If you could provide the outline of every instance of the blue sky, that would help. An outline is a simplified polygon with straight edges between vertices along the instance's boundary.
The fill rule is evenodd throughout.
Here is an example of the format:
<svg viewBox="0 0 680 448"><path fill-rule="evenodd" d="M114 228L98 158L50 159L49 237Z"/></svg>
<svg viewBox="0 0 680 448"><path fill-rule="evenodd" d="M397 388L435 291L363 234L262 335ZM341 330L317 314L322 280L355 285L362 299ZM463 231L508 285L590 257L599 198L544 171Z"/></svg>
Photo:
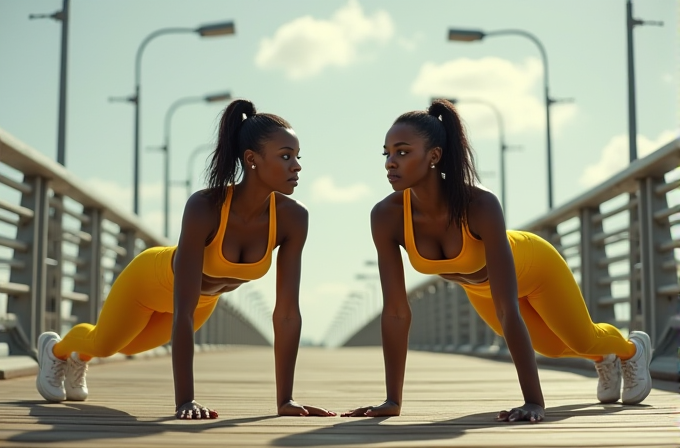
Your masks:
<svg viewBox="0 0 680 448"><path fill-rule="evenodd" d="M627 165L627 92L624 0L491 0L463 1L422 0L418 2L379 0L273 1L145 0L72 0L69 45L67 168L128 211L132 208L133 107L124 103L110 103L107 98L132 94L134 83L134 56L141 41L154 30L172 26L191 27L223 20L235 20L236 36L202 39L192 34L163 36L149 43L142 61L142 148L162 144L164 112L179 98L229 90L235 96L251 99L259 110L278 114L290 121L300 138L303 171L295 196L310 210L310 233L305 251L301 295L304 337L319 341L342 302L354 291L367 296L371 284L356 279L357 273L374 274L364 261L376 259L369 229L369 213L372 205L390 192L381 155L384 136L393 120L404 111L424 108L431 96L479 98L495 103L505 118L507 143L521 148L507 155L507 220L509 227L519 227L546 212L545 127L542 99L543 72L536 47L527 39L513 36L493 37L477 43L453 43L446 40L448 27L477 28L488 31L510 28L527 30L540 38L548 53L551 96L574 100L552 108L555 206L560 205ZM60 0L0 1L0 127L50 157L56 157L60 25L52 20L28 20L29 13L51 13L61 8ZM639 151L645 155L678 135L678 17L678 2L673 0L634 1L635 17L664 21L664 27L643 26L635 29ZM185 180L189 153L199 146L213 143L222 105L195 104L179 108L172 122L172 179ZM481 105L461 103L459 108L474 146L484 185L499 194L498 139L493 115ZM162 155L143 150L141 218L162 232ZM183 187L172 190L171 239L176 240L185 196ZM275 269L263 279L249 286L273 306ZM195 186L201 184L202 157L191 174ZM407 287L425 279L408 268Z"/></svg>

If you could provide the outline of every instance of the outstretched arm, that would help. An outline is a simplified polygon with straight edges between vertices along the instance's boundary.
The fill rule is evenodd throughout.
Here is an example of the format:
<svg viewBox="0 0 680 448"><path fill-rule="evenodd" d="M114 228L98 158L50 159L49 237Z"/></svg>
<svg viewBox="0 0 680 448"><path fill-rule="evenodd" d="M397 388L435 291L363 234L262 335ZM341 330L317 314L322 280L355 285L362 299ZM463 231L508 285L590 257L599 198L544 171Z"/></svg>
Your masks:
<svg viewBox="0 0 680 448"><path fill-rule="evenodd" d="M516 368L525 403L524 406L500 413L498 418L505 421L526 420L537 422L543 419L545 405L540 384L534 351L528 331L519 311L517 281L513 256L508 241L502 210L496 197L488 192L482 192L470 208L469 221L472 225L471 229L481 237L484 243L487 263L487 270L493 299L497 315L502 327L504 336Z"/></svg>
<svg viewBox="0 0 680 448"><path fill-rule="evenodd" d="M402 394L405 372L405 367L408 345L408 337L411 320L411 312L406 293L403 266L398 242L393 237L389 229L393 224L393 220L385 215L379 204L371 212L371 224L373 240L377 250L379 270L384 304L381 319L382 340L385 370L386 392L386 399L382 404L375 406L364 406L345 413L343 416L395 416L400 414L402 402Z"/></svg>
<svg viewBox="0 0 680 448"><path fill-rule="evenodd" d="M273 315L275 368L277 399L277 410L279 415L300 416L312 415L317 416L332 416L336 414L315 406L304 406L295 402L293 398L294 375L300 337L302 320L299 305L299 294L301 271L301 261L302 251L306 240L308 227L308 211L298 204L290 204L290 216L286 215L286 235L279 248L277 260L276 303Z"/></svg>
<svg viewBox="0 0 680 448"><path fill-rule="evenodd" d="M214 226L213 220L209 219L211 205L200 193L196 193L188 200L184 212L180 237L173 264L174 276L174 306L172 340L172 360L175 391L176 418L217 418L216 412L202 406L194 401L193 359L194 353L194 313L200 296L202 277L203 256L206 240Z"/></svg>

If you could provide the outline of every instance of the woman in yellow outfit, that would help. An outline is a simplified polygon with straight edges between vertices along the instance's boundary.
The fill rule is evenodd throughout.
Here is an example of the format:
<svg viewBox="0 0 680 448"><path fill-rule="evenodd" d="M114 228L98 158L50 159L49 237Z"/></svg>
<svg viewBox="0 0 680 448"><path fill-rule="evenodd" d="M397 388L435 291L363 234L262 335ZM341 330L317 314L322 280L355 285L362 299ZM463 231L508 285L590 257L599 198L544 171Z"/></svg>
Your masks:
<svg viewBox="0 0 680 448"><path fill-rule="evenodd" d="M217 144L209 167L208 188L193 194L185 206L179 243L174 247L150 248L139 254L116 279L105 302L96 325L78 324L61 341L55 332L41 334L38 344L39 373L37 379L38 392L48 401L83 400L89 395L85 379L86 363L93 357L104 357L119 353L130 355L157 347L172 340L172 358L175 389L176 417L181 419L216 418L218 413L194 401L193 361L195 332L210 316L221 294L234 290L243 284L264 276L270 267L274 248L278 247L276 305L273 313L275 366L278 415L336 415L319 407L299 405L292 398L294 372L301 327L299 292L302 252L308 231L308 214L303 205L288 197L297 185L299 170L299 141L289 123L276 115L257 113L253 104L245 100L236 100L227 107L221 119ZM244 176L239 184L234 183L241 172Z"/></svg>
<svg viewBox="0 0 680 448"><path fill-rule="evenodd" d="M386 374L386 399L381 405L359 407L342 416L388 416L400 414L411 313L406 295L400 246L404 247L414 268L425 274L439 275L462 286L474 308L497 334L504 336L517 371L525 404L497 414L500 421L541 421L544 417L544 403L533 350L550 357L582 357L594 360L599 376L597 396L601 402L616 402L621 396L621 379L623 370L623 404L638 404L649 394L651 387L649 368L651 349L649 336L642 332L632 332L628 341L610 324L592 322L577 284L565 261L549 243L532 233L506 230L502 210L496 196L479 185L472 152L456 110L449 101L437 100L425 111L408 112L398 118L385 136L386 175L395 191L376 205L371 212L372 235L377 251L384 303L381 321Z"/></svg>

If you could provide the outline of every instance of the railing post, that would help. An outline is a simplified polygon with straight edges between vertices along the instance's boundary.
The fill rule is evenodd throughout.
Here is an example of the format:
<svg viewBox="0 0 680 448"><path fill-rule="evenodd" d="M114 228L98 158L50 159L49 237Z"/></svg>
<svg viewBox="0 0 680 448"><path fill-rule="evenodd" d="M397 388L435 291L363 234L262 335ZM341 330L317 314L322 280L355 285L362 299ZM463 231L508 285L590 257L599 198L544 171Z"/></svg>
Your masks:
<svg viewBox="0 0 680 448"><path fill-rule="evenodd" d="M642 313L642 263L640 246L641 244L640 237L641 233L640 218L640 213L641 207L639 199L642 182L638 182L638 192L629 193L629 201L632 202L638 198L638 207L631 207L629 213L629 289L630 311L630 321L629 330L643 330Z"/></svg>
<svg viewBox="0 0 680 448"><path fill-rule="evenodd" d="M47 330L45 317L46 309L46 270L48 225L49 221L49 181L39 176L24 178L24 183L29 184L32 189L31 194L22 194L21 202L22 206L33 210L34 216L32 220L20 224L17 228L17 239L30 245L27 253L15 251L15 258L24 264L24 269L11 269L10 282L25 284L30 288L28 296L10 294L8 298L7 311L16 315L20 326L26 334L31 347L36 347L38 335Z"/></svg>
<svg viewBox="0 0 680 448"><path fill-rule="evenodd" d="M46 297L45 320L45 327L53 329L58 333L62 333L61 302L62 304L62 281L63 277L64 263L62 254L63 250L63 195L54 194L52 198L54 206L47 209L53 211L49 218L47 244L46 275Z"/></svg>
<svg viewBox="0 0 680 448"><path fill-rule="evenodd" d="M599 208L584 208L580 210L580 219L581 239L580 243L581 269L581 290L589 312L593 321L615 323L614 305L601 305L598 299L612 296L611 285L601 285L597 280L601 278L606 278L609 274L608 264L605 262L607 257L604 244L596 244L592 241L594 236L603 232L602 220L593 223L593 219L599 212Z"/></svg>
<svg viewBox="0 0 680 448"><path fill-rule="evenodd" d="M72 307L72 315L77 318L77 322L96 322L102 305L102 286L103 282L102 265L102 211L95 208L86 208L82 213L89 217L89 222L81 223L81 230L85 233L90 235L90 242L80 241L78 257L83 260L83 264L78 266L76 273L81 277L85 278L85 282L75 282L74 291L88 295L88 302L82 302L74 301Z"/></svg>
<svg viewBox="0 0 680 448"><path fill-rule="evenodd" d="M664 178L648 177L639 181L639 195L638 210L640 226L639 231L641 270L641 292L640 296L642 327L651 337L653 346L657 343L670 318L677 313L678 297L677 292L673 294L660 294L659 287L670 285L677 285L678 279L676 270L664 269L663 265L669 262L674 262L673 250L661 250L662 243L672 240L669 223L667 217L656 219L655 212L669 208L665 193L659 196L655 191L656 187L665 184Z"/></svg>

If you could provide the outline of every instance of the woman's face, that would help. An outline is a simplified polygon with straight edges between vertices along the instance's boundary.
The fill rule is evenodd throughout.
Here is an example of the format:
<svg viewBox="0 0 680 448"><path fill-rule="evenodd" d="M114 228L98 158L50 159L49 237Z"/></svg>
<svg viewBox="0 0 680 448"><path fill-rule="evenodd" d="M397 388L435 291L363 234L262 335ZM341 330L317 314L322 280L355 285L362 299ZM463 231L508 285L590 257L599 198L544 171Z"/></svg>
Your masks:
<svg viewBox="0 0 680 448"><path fill-rule="evenodd" d="M301 169L298 159L300 150L298 139L293 129L277 128L262 145L262 151L259 153L253 153L254 165L257 167L253 170L251 165L245 167L255 172L254 174L258 175L261 181L270 187L271 189L288 195L293 193L294 189L298 184L298 174Z"/></svg>
<svg viewBox="0 0 680 448"><path fill-rule="evenodd" d="M439 153L426 146L426 139L420 135L412 125L405 123L395 123L386 134L383 154L386 158L385 165L388 180L396 192L414 186L433 172L430 165L438 163Z"/></svg>

